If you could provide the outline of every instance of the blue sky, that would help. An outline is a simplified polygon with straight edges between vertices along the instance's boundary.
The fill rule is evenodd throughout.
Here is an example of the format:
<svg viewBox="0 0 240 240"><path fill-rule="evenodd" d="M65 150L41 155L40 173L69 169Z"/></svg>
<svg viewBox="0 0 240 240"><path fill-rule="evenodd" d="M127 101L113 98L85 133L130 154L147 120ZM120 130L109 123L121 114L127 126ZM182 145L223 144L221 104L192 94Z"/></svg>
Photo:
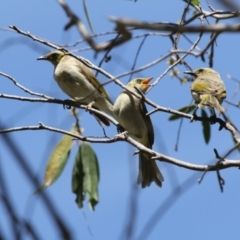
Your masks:
<svg viewBox="0 0 240 240"><path fill-rule="evenodd" d="M237 239L239 235L239 221L240 211L239 170L231 168L220 172L225 180L224 193L220 192L215 171L207 174L200 185L196 182L202 174L161 162L158 164L166 180L161 189L152 184L150 188L142 189L136 185L138 157L133 155L135 149L126 143L120 142L112 144L91 144L98 156L100 168L100 183L99 188L100 200L94 212L89 211L86 201L83 209L79 209L75 203L75 197L71 191L71 174L76 147L71 153L71 157L59 180L46 190L62 218L67 222L74 239L125 239L125 234L131 211L131 198L137 210L136 220L132 220L135 227L132 239L200 239ZM0 30L0 71L8 74L15 78L19 83L33 91L42 93L65 100L67 97L58 87L53 78L53 66L46 62L40 62L35 60L51 49L14 32ZM178 152L174 150L180 121L168 122L169 114L158 112L152 115L155 132L155 142L153 149L184 161L199 164L209 164L215 162L213 148L217 148L220 154L224 154L233 144L231 135L226 130L218 131L218 125L211 126L211 140L207 146L203 139L201 122L190 123L187 119L183 121ZM54 1L19 1L10 0L2 2L0 12L1 18L0 27L7 29L9 25L14 25L37 36L59 44L73 43L82 38L74 27L67 31L62 30L68 20L61 7ZM34 224L43 239L61 239L55 228L40 197L33 196L34 187L26 177L17 163L15 156L0 137L0 165L9 193L19 215ZM95 33L114 31L114 24L108 20L107 16L127 17L140 20L175 23L180 20L184 4L180 1L130 1L90 0L87 4ZM13 127L29 125L36 125L40 122L53 127L69 130L74 122L73 118L61 105L24 102L1 98L0 108L1 112L0 123L7 127ZM51 151L62 136L59 134L46 131L25 131L9 133L15 144L20 149L35 176L42 180L46 163ZM226 77L227 73L239 79L238 58L240 52L239 34L222 34L217 40L214 55L214 69L220 73L225 82L229 101L237 88L237 84ZM162 106L177 109L190 103L191 98L189 83L182 85L168 74L147 95L151 100ZM142 39L136 39L111 51L112 61L103 64L102 68L115 76L131 69L136 52ZM142 66L167 53L172 46L168 37L152 37L147 39L135 67ZM102 131L93 117L80 109L81 126L86 136L102 136ZM1 93L23 96L29 96L4 77L0 76ZM133 76L157 78L168 66L166 60ZM7 213L1 203L0 208L0 229L10 240L12 235ZM81 1L72 0L67 2L77 15L87 24ZM200 58L190 56L185 59L193 69L208 66L208 58L204 64ZM93 51L81 51L80 55L98 65L104 55L100 53L96 58ZM105 87L114 101L121 91L120 87L112 83ZM239 128L239 110L229 106L227 114ZM112 137L117 134L115 126L106 129L108 136ZM186 50L191 46L182 38L178 47ZM209 34L200 41L199 47L203 48L209 38ZM173 204L169 209L166 202L172 194ZM185 67L179 64L180 77L184 75ZM109 39L108 35L96 38L99 42ZM229 158L239 159L239 153L234 152ZM126 84L129 80L128 76L120 79ZM99 81L106 81L106 77L99 75ZM71 50L88 46L84 43ZM227 20L226 23L235 23L237 20ZM193 41L197 36L193 34L189 36ZM239 101L239 94L233 101ZM215 8L220 7L213 2ZM151 218L155 212L156 218ZM88 225L91 230L92 236L89 232Z"/></svg>

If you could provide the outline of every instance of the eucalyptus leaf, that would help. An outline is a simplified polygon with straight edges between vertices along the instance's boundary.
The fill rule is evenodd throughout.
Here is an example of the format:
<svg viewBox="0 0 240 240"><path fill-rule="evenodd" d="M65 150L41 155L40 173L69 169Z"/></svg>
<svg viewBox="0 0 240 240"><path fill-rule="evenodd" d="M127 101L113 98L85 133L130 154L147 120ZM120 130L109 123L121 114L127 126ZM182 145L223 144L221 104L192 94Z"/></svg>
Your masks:
<svg viewBox="0 0 240 240"><path fill-rule="evenodd" d="M86 0L82 0L83 2L84 13L85 13L87 20L88 23L91 31L94 36L94 31L91 20L89 14L86 2Z"/></svg>
<svg viewBox="0 0 240 240"><path fill-rule="evenodd" d="M44 183L33 193L38 193L55 182L61 174L69 158L71 147L72 149L72 137L68 135L64 135L63 137L58 143L52 152L47 164L47 166L45 172Z"/></svg>
<svg viewBox="0 0 240 240"><path fill-rule="evenodd" d="M211 130L210 123L207 121L202 121L203 133L204 139L207 145L209 142L211 134ZM203 109L202 108L201 114L202 118L208 118L208 116L205 110Z"/></svg>
<svg viewBox="0 0 240 240"><path fill-rule="evenodd" d="M189 113L193 111L196 107L196 105L189 105L184 107L183 107L178 110L178 111L186 113ZM170 115L169 120L170 121L176 120L181 118L181 116L175 114L171 114L173 115Z"/></svg>
<svg viewBox="0 0 240 240"><path fill-rule="evenodd" d="M235 145L237 144L237 143L233 137L232 138ZM236 149L240 152L240 144Z"/></svg>
<svg viewBox="0 0 240 240"><path fill-rule="evenodd" d="M80 146L75 158L75 162L73 167L72 176L72 190L76 195L76 202L81 209L83 207L83 203L86 193L88 196L88 201L90 209L93 210L99 199L98 194L99 173L98 160L96 155L91 147L88 143L83 142Z"/></svg>
<svg viewBox="0 0 240 240"><path fill-rule="evenodd" d="M198 0L191 0L191 3L199 7L200 5L200 1Z"/></svg>

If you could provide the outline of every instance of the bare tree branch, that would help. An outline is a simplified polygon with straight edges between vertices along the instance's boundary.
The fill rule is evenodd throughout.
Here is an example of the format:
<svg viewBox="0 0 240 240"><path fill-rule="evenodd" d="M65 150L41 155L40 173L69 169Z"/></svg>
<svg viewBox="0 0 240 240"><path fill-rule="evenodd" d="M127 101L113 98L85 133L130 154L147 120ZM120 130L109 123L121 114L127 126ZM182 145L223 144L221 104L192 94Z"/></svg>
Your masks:
<svg viewBox="0 0 240 240"><path fill-rule="evenodd" d="M125 134L121 134L121 136L110 138L87 137L82 135L76 134L60 129L52 127L47 126L42 123L39 123L39 126L27 126L17 127L6 129L0 130L0 134L1 134L18 131L31 130L47 130L64 134L68 135L76 139L93 143L113 143L119 141L123 141L127 142L136 147L141 151L143 151L149 153L153 156L152 159L155 159L161 161L166 162L185 168L192 170L199 171L213 171L227 168L232 167L240 167L240 160L229 160L225 159L223 163L219 166L211 165L213 166L200 165L188 163L165 155L152 150L146 147Z"/></svg>
<svg viewBox="0 0 240 240"><path fill-rule="evenodd" d="M131 38L131 32L127 31L125 27L120 25L120 24L117 26L116 31L122 36L112 41L99 44L96 43L88 32L87 29L83 23L80 19L80 18L75 15L65 2L64 0L58 0L58 2L65 12L66 14L69 18L70 19L68 24L66 25L64 29L67 30L75 24L77 28L80 33L92 48L94 50L97 52L107 50L117 46L127 41Z"/></svg>

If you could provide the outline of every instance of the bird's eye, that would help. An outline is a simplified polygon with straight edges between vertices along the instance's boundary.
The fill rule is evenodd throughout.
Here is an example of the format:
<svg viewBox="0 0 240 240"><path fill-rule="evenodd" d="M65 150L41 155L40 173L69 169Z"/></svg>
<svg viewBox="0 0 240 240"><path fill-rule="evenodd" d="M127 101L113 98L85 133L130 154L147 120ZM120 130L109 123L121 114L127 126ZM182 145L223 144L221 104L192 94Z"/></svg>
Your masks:
<svg viewBox="0 0 240 240"><path fill-rule="evenodd" d="M53 54L49 57L54 60L55 59L57 58L57 54Z"/></svg>
<svg viewBox="0 0 240 240"><path fill-rule="evenodd" d="M199 69L200 74L202 71L203 73L203 69Z"/></svg>
<svg viewBox="0 0 240 240"><path fill-rule="evenodd" d="M137 79L137 83L141 84L139 83L141 83L141 79Z"/></svg>

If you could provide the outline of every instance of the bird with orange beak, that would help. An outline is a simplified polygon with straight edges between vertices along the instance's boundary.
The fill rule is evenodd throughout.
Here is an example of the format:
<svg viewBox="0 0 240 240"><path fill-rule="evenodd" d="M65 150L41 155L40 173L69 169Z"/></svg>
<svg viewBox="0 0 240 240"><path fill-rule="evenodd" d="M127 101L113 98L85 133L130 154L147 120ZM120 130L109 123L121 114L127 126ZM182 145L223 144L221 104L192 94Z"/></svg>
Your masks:
<svg viewBox="0 0 240 240"><path fill-rule="evenodd" d="M152 149L152 146L154 142L154 135L153 126L151 121L150 116L146 116L147 112L147 109L143 101L139 98L135 96L125 89L118 97L115 102L113 108L113 115L128 134L131 137L148 148ZM155 161L151 159L151 154L139 151L139 171L137 183L141 184L142 188L149 186L153 182L154 182L161 187L164 180L163 176L160 171ZM128 83L127 87L134 92L139 93L138 90L145 94L151 85L149 83L152 78L136 78Z"/></svg>

